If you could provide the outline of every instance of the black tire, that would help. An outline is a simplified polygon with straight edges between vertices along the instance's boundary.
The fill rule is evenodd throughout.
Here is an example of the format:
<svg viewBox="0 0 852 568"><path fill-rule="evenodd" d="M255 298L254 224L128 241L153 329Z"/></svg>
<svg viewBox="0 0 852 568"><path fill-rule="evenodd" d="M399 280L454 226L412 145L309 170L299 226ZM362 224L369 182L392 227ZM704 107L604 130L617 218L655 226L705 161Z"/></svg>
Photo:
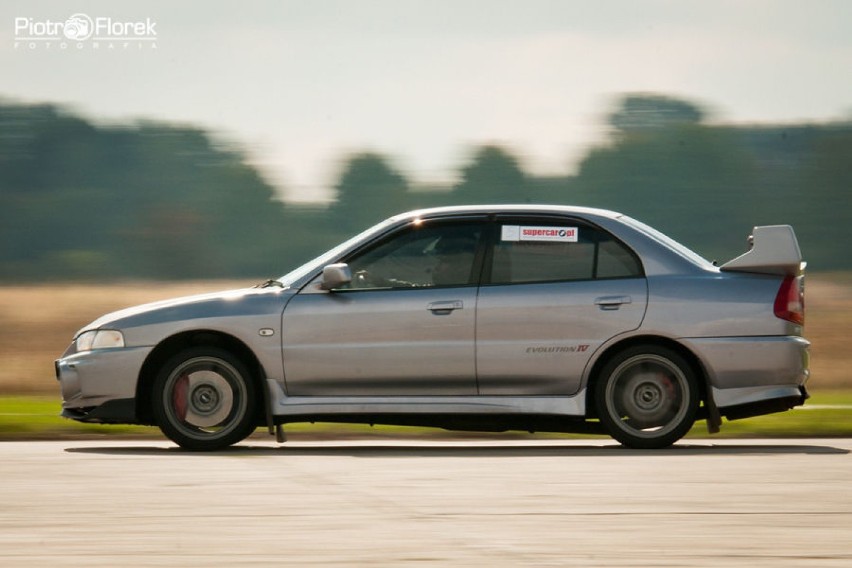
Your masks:
<svg viewBox="0 0 852 568"><path fill-rule="evenodd" d="M604 365L595 386L595 403L599 419L611 436L627 447L641 449L654 449L668 447L684 436L694 424L700 401L697 378L694 371L684 358L672 350L660 346L646 345L632 347L620 352Z"/></svg>
<svg viewBox="0 0 852 568"><path fill-rule="evenodd" d="M258 404L257 391L251 375L244 364L228 351L213 347L193 347L185 350L172 357L163 365L154 382L152 397L153 413L157 424L165 435L184 449L199 451L209 451L225 448L246 438L255 429Z"/></svg>

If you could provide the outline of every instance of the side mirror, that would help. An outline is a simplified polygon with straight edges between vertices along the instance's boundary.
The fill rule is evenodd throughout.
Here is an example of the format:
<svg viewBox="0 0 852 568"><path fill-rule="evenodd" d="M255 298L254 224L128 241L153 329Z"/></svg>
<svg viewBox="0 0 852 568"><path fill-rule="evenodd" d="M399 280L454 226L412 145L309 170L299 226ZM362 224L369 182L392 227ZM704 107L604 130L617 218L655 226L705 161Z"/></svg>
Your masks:
<svg viewBox="0 0 852 568"><path fill-rule="evenodd" d="M350 283L352 279L351 271L348 265L344 263L338 263L325 266L322 272L322 278L320 284L320 288L326 290L331 290L339 288L344 285Z"/></svg>

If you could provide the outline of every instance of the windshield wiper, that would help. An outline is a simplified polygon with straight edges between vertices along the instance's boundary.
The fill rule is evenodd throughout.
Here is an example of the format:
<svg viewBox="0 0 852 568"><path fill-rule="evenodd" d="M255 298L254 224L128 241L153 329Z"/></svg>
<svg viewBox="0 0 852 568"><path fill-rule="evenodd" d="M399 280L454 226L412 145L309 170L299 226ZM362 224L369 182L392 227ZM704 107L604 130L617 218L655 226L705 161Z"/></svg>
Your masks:
<svg viewBox="0 0 852 568"><path fill-rule="evenodd" d="M261 288L276 287L285 288L284 284L278 280L270 279L258 284L253 287L256 288Z"/></svg>

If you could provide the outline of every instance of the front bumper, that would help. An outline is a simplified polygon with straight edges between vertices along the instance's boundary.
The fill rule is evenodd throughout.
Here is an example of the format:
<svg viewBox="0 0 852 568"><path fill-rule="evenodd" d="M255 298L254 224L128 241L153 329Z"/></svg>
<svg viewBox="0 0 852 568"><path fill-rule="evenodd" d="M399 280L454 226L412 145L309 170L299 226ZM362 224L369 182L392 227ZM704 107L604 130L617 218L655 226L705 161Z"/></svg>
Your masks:
<svg viewBox="0 0 852 568"><path fill-rule="evenodd" d="M120 399L110 400L96 407L67 408L63 408L61 416L81 422L90 423L113 424L135 424L139 423L136 416L136 402L134 398L128 399Z"/></svg>
<svg viewBox="0 0 852 568"><path fill-rule="evenodd" d="M77 420L89 422L136 423L135 403L136 389L140 370L152 347L137 347L134 348L104 349L66 355L55 362L56 377L60 384L63 401L63 416Z"/></svg>

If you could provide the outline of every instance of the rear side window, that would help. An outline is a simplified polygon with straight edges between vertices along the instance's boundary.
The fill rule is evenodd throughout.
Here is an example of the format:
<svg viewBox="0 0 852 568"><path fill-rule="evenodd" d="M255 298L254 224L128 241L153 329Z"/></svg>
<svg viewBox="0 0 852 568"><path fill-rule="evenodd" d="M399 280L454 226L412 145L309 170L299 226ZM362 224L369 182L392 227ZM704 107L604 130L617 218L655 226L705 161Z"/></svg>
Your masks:
<svg viewBox="0 0 852 568"><path fill-rule="evenodd" d="M497 237L491 258L491 284L508 284L636 277L642 275L642 268L634 253L603 230L580 223L549 220L538 220L531 222L499 222Z"/></svg>

